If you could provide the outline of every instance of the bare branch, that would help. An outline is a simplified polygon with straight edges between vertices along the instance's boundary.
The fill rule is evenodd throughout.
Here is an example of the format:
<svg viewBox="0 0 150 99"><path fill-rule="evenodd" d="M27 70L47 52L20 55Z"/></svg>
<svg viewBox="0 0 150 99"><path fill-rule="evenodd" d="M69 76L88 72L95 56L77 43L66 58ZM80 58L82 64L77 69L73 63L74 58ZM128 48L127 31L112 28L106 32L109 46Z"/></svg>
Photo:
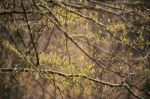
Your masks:
<svg viewBox="0 0 150 99"><path fill-rule="evenodd" d="M42 69L38 70L39 75L40 73L56 75L67 78L72 78L73 77L78 78L82 78L92 81L96 83L98 83L112 87L122 87L122 82L121 84L117 84L111 83L105 81L101 81L97 79L95 79L91 77L86 76L82 74L67 74L60 72L51 70L47 70ZM37 72L37 70L26 68L0 68L0 73L10 73L14 71L17 72L27 72L25 73L33 72Z"/></svg>
<svg viewBox="0 0 150 99"><path fill-rule="evenodd" d="M32 45L33 45L36 56L36 62L35 66L38 66L39 64L39 58L37 50L34 42L33 37L31 30L31 28L29 24L28 19L25 8L22 2L21 3L24 13L25 17L28 28L31 41Z"/></svg>

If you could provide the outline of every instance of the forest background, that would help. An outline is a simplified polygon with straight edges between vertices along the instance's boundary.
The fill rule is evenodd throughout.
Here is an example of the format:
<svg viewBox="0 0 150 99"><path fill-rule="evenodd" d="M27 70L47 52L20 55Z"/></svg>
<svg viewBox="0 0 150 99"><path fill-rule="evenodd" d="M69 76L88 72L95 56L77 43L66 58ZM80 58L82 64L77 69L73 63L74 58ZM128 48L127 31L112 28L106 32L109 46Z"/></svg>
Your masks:
<svg viewBox="0 0 150 99"><path fill-rule="evenodd" d="M150 95L150 20L150 0L0 0L0 99L149 99Z"/></svg>

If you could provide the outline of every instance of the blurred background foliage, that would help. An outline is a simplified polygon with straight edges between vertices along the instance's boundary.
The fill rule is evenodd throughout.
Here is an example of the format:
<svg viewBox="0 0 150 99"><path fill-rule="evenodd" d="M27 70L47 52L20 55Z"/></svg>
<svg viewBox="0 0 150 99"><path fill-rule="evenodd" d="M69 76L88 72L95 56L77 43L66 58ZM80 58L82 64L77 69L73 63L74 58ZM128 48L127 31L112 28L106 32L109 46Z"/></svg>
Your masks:
<svg viewBox="0 0 150 99"><path fill-rule="evenodd" d="M150 95L150 60L150 4L149 0L0 0L0 75L0 99L149 99Z"/></svg>

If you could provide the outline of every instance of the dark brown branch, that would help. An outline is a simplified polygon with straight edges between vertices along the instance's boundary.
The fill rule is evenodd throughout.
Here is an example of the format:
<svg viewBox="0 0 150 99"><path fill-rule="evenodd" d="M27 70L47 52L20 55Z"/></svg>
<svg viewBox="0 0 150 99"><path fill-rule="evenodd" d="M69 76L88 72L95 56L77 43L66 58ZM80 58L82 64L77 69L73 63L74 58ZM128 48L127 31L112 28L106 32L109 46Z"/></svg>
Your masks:
<svg viewBox="0 0 150 99"><path fill-rule="evenodd" d="M92 0L86 0L92 3L96 4L107 7L114 9L121 10L126 10L119 7L112 6L106 3L96 2L98 1Z"/></svg>
<svg viewBox="0 0 150 99"><path fill-rule="evenodd" d="M35 66L38 66L39 64L39 58L37 50L34 42L33 37L31 30L31 28L29 24L28 19L25 8L22 2L21 3L24 13L25 17L28 28L31 41L32 44L36 55L36 62Z"/></svg>
<svg viewBox="0 0 150 99"><path fill-rule="evenodd" d="M56 17L51 11L52 10L47 7L45 7L45 6L40 4L39 6L47 10L48 12L47 11L48 14L51 18L52 19L55 21L57 21L55 22L59 25L61 25L59 21Z"/></svg>
<svg viewBox="0 0 150 99"><path fill-rule="evenodd" d="M0 68L0 73L4 73L19 72L27 72L25 73L34 72L38 72L40 74L49 74L56 75L67 78L73 78L71 77L78 78L83 78L94 82L97 83L105 85L112 87L124 87L128 89L132 95L133 95L137 98L140 99L144 99L143 97L136 95L133 91L130 86L131 85L126 82L123 82L119 84L112 83L96 79L82 74L68 74L56 71L51 70L47 70L41 69L37 71L37 70L26 68Z"/></svg>
<svg viewBox="0 0 150 99"><path fill-rule="evenodd" d="M133 85L126 81L126 83L128 83L128 85L134 88L135 88L140 91L143 92L150 97L150 93L147 91L138 87L134 85Z"/></svg>
<svg viewBox="0 0 150 99"><path fill-rule="evenodd" d="M143 97L139 96L133 92L133 91L130 86L129 86L127 82L124 82L123 86L128 89L131 94L138 99L145 99Z"/></svg>
<svg viewBox="0 0 150 99"><path fill-rule="evenodd" d="M115 12L109 11L103 8L98 8L90 6L84 5L78 5L72 4L65 2L63 3L67 6L68 6L78 9L85 9L89 10L102 11L106 12L113 15L118 16L120 17L120 15ZM121 17L121 18L122 18L123 17Z"/></svg>
<svg viewBox="0 0 150 99"><path fill-rule="evenodd" d="M48 39L43 50L41 52L45 51L47 49L51 39L52 35L54 31L54 27L56 26L53 26L48 38Z"/></svg>
<svg viewBox="0 0 150 99"><path fill-rule="evenodd" d="M5 11L1 12L0 11L0 15L6 15L17 14L21 14L21 15L25 13L21 11L9 11L3 12ZM28 14L34 13L32 12L25 12Z"/></svg>
<svg viewBox="0 0 150 99"><path fill-rule="evenodd" d="M56 71L50 70L46 70L42 69L37 71L37 70L26 68L0 68L0 73L10 73L15 71L16 72L23 72L27 73L32 72L38 72L40 75L40 73L43 74L49 74L56 75L67 78L73 78L71 77L78 78L82 78L92 81L96 83L98 83L112 87L123 87L121 82L121 84L116 84L104 81L103 81L90 77L87 76L82 74L68 74Z"/></svg>

